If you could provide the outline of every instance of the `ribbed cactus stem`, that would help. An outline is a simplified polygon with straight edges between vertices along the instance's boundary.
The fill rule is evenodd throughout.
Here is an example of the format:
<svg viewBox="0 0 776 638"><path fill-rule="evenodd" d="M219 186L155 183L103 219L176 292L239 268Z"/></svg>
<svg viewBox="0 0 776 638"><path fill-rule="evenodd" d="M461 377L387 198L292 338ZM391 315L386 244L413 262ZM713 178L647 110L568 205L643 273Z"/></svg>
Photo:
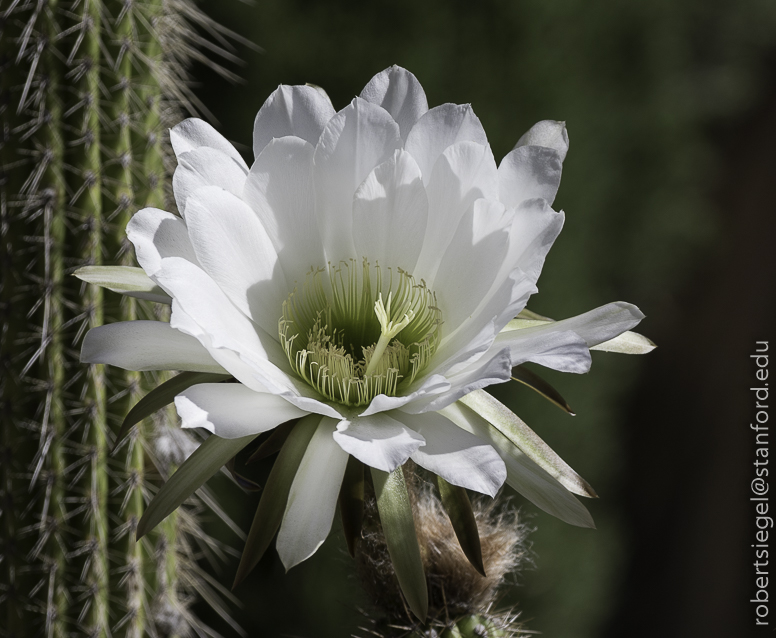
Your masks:
<svg viewBox="0 0 776 638"><path fill-rule="evenodd" d="M63 579L67 566L64 537L67 524L66 497L66 433L68 426L65 410L64 386L66 380L63 325L65 321L65 251L67 232L66 220L61 213L66 204L64 157L65 147L62 135L63 111L61 100L62 66L52 47L60 27L55 21L60 4L55 0L49 5L49 11L40 12L36 17L40 24L37 59L32 61L40 75L29 79L40 82L41 94L37 97L41 102L45 124L41 137L45 140L41 157L36 158L42 172L40 182L27 181L25 206L41 206L44 223L43 248L43 311L39 350L33 353L27 365L33 364L39 378L48 379L40 433L41 447L33 469L33 483L40 475L45 485L43 499L39 504L37 541L28 556L44 565L41 580L45 578L45 635L54 638L66 638L68 634L68 588Z"/></svg>
<svg viewBox="0 0 776 638"><path fill-rule="evenodd" d="M108 491L106 420L106 380L104 366L89 366L84 390L85 412L83 444L75 446L73 463L88 463L90 467L82 469L81 488L85 509L82 515L87 536L76 544L74 554L80 554L82 582L78 588L86 599L77 620L86 635L95 636L107 635L110 629L109 610L109 572L108 558L109 514L107 509ZM75 166L83 185L72 196L68 206L85 230L83 254L90 263L101 264L104 245L103 196L101 104L101 9L95 0L81 0L78 29L72 34L76 38L69 63L75 67L69 74L80 78L76 89L79 108L74 108L70 118L72 125L79 134L80 157ZM92 288L84 291L84 305L93 325L104 323L103 292Z"/></svg>
<svg viewBox="0 0 776 638"><path fill-rule="evenodd" d="M111 456L114 434L128 409L156 382L142 375L79 362L80 343L87 329L110 321L163 316L169 312L80 282L70 274L81 265L135 264L126 236L125 227L133 212L146 206L166 207L165 184L170 181L164 157L170 153L163 130L181 118L177 110L186 94L184 42L193 40L185 18L171 16L170 11L197 12L188 0L14 0L0 5L0 368L0 551L0 638L136 638L187 635L194 622L185 606L199 585L183 529L191 529L193 516L172 516L137 544L134 532L158 477L183 459L181 449L157 459L158 423L140 423L124 446Z"/></svg>
<svg viewBox="0 0 776 638"><path fill-rule="evenodd" d="M106 146L112 162L106 172L110 177L110 198L114 207L109 216L114 220L114 245L119 246L118 262L123 265L134 265L133 255L126 244L125 229L133 211L136 187L145 181L132 175L136 165L133 142L132 123L134 82L149 79L136 76L137 43L132 40L137 29L136 9L133 3L125 3L113 18L114 56L106 73L110 75L111 108L110 113L111 126ZM119 502L113 505L114 516L121 521L116 539L117 551L121 556L122 568L116 571L112 584L113 589L122 592L125 603L124 615L114 628L114 638L143 638L146 634L148 612L144 588L153 584L147 582L148 555L141 544L135 542L136 527L145 506L143 496L146 468L146 448L149 438L149 428L140 424L126 444L116 452L112 460L114 484L112 493L122 496ZM120 406L123 413L135 404L142 394L143 378L138 372L124 371L122 375L122 386L127 393ZM133 320L138 318L138 302L132 298L124 298L119 301L121 318Z"/></svg>

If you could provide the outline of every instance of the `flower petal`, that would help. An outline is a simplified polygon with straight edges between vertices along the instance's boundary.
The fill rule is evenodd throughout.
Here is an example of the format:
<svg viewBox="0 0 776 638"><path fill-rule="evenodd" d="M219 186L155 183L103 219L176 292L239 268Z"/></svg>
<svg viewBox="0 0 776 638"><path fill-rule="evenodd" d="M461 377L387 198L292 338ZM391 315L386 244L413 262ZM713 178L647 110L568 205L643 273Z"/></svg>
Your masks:
<svg viewBox="0 0 776 638"><path fill-rule="evenodd" d="M244 186L243 198L253 209L272 242L277 253L288 283L303 282L311 267L320 267L326 265L315 212L315 201L312 172L314 147L307 142L295 137L284 137L272 140L261 152L252 167Z"/></svg>
<svg viewBox="0 0 776 638"><path fill-rule="evenodd" d="M552 204L559 187L562 169L562 161L558 152L553 149L539 146L519 146L505 156L498 168L499 188L499 200L508 207L514 207L528 199L541 198Z"/></svg>
<svg viewBox="0 0 776 638"><path fill-rule="evenodd" d="M187 220L192 246L203 269L245 315L251 318L269 334L274 335L288 289L274 246L253 210L240 198L216 186L207 186L199 189L188 201Z"/></svg>
<svg viewBox="0 0 776 638"><path fill-rule="evenodd" d="M200 147L181 154L178 158L178 164L173 176L173 188L178 211L185 216L186 201L190 195L200 187L211 185L218 186L234 194L239 196L242 192L246 177L246 170L243 163L238 163L234 158L219 150L208 147Z"/></svg>
<svg viewBox="0 0 776 638"><path fill-rule="evenodd" d="M497 167L489 146L467 141L456 143L446 148L434 165L430 178L426 179L429 205L428 222L423 243L423 249L416 271L418 277L429 281L433 281L442 256L445 252L463 216L478 198L497 199L498 189Z"/></svg>
<svg viewBox="0 0 776 638"><path fill-rule="evenodd" d="M517 266L524 272L532 283L536 283L541 273L546 256L562 228L565 218L563 212L556 212L542 199L531 199L522 202L514 209L510 211L511 219L509 224L510 242L508 254L505 260L505 267L511 271Z"/></svg>
<svg viewBox="0 0 776 638"><path fill-rule="evenodd" d="M356 257L352 236L352 217L353 197L357 188L376 166L389 159L395 150L402 146L398 125L384 109L359 98L355 98L350 105L339 112L328 122L320 138L314 154L314 171L318 225L321 231L326 259L334 263Z"/></svg>
<svg viewBox="0 0 776 638"><path fill-rule="evenodd" d="M136 213L129 222L127 226L127 236L134 245L138 262L150 278L160 269L162 259L169 257L179 257L196 264L197 259L190 241L186 224L181 218L168 212L153 208L145 208Z"/></svg>
<svg viewBox="0 0 776 638"><path fill-rule="evenodd" d="M564 161L569 148L569 140L565 122L550 120L545 120L537 123L519 139L515 147L526 146L539 146L554 149L560 156L561 161Z"/></svg>
<svg viewBox="0 0 776 638"><path fill-rule="evenodd" d="M264 103L255 118L253 136L253 146L254 156L258 157L261 152L273 139L292 135L307 141L312 145L316 144L326 124L336 114L330 101L319 91L312 87L301 85L294 86L280 85Z"/></svg>
<svg viewBox="0 0 776 638"><path fill-rule="evenodd" d="M212 340L204 330L187 314L182 309L179 302L174 300L172 306L170 325L175 329L197 339L217 363L242 384L257 392L267 392L267 388L256 379L254 368L243 361L237 353L229 349L213 347Z"/></svg>
<svg viewBox="0 0 776 638"><path fill-rule="evenodd" d="M424 114L412 128L406 140L405 149L413 155L422 172L424 183L428 184L435 164L440 155L452 144L463 141L473 141L485 146L488 144L487 137L479 119L474 113L470 105L444 104L431 109Z"/></svg>
<svg viewBox="0 0 776 638"><path fill-rule="evenodd" d="M595 527L593 520L586 508L567 490L535 463L484 419L468 407L457 402L443 409L441 413L464 430L491 444L503 459L507 470L507 483L541 509L572 525L591 528Z"/></svg>
<svg viewBox="0 0 776 638"><path fill-rule="evenodd" d="M305 416L306 412L300 410L283 399L272 394L256 392L239 383L202 383L186 389L175 398L176 409L182 420L181 428L204 428L222 438L232 439L260 433L271 429L282 423Z"/></svg>
<svg viewBox="0 0 776 638"><path fill-rule="evenodd" d="M503 461L494 448L468 432L461 429L444 416L435 412L428 412L420 415L402 414L399 418L424 438L427 444L416 450L410 457L420 466L440 476L450 483L494 497L506 479L507 471Z"/></svg>
<svg viewBox="0 0 776 638"><path fill-rule="evenodd" d="M322 401L322 397L308 385L299 379L291 369L286 356L276 338L268 334L239 311L206 273L196 266L180 259L165 259L157 277L162 285L173 288L174 303L171 324L201 341L230 372L244 384L258 391L266 391L281 396L303 410L341 419L339 412ZM234 366L232 361L222 357L233 359L229 353L235 353L244 365ZM216 350L223 350L224 354L216 355ZM176 315L176 308L180 308L183 312ZM253 380L246 378L250 374Z"/></svg>
<svg viewBox="0 0 776 638"><path fill-rule="evenodd" d="M214 348L227 348L239 353L243 359L268 361L271 357L273 363L288 363L285 355L277 341L254 324L250 319L237 309L225 294L201 268L183 259L173 257L162 260L162 265L155 277L162 287L169 290L175 301L195 324L210 337Z"/></svg>
<svg viewBox="0 0 776 638"><path fill-rule="evenodd" d="M333 436L335 441L347 452L371 467L390 473L406 461L424 442L423 437L397 420L383 413L340 421Z"/></svg>
<svg viewBox="0 0 776 638"><path fill-rule="evenodd" d="M498 284L493 281L499 272L508 248L508 236L506 232L493 227L491 217L480 207L475 206L463 216L439 265L438 271L430 286L436 292L445 325L446 332L453 332L475 311L491 289Z"/></svg>
<svg viewBox="0 0 776 638"><path fill-rule="evenodd" d="M217 363L197 340L173 328L165 322L139 320L113 323L91 329L84 339L81 354L81 361L95 364L99 363L113 365L126 370L138 371L159 370L178 370L204 372L225 373L224 368Z"/></svg>
<svg viewBox="0 0 776 638"><path fill-rule="evenodd" d="M406 140L410 130L418 120L429 109L425 93L420 83L412 73L401 67L395 65L374 76L362 91L360 97L365 100L383 107L399 125L402 139Z"/></svg>
<svg viewBox="0 0 776 638"><path fill-rule="evenodd" d="M494 356L487 354L455 374L448 374L447 379L450 384L450 389L443 393L422 397L406 407L405 411L412 413L436 411L458 400L471 392L494 384L507 382L511 379L512 365L509 351L505 349Z"/></svg>
<svg viewBox="0 0 776 638"><path fill-rule="evenodd" d="M325 540L331 529L341 485L349 456L331 437L337 422L331 419L323 418L311 440L292 483L285 512L278 536L276 547L284 567L288 570L310 557Z"/></svg>
<svg viewBox="0 0 776 638"><path fill-rule="evenodd" d="M390 267L400 267L409 272L413 271L423 244L428 208L428 202L419 169L412 156L402 150L397 150L391 158L374 169L356 191L353 204L353 238L357 257L367 257L370 262Z"/></svg>
<svg viewBox="0 0 776 638"><path fill-rule="evenodd" d="M382 394L375 396L370 403L366 410L358 416L365 417L382 412L400 408L408 404L417 402L419 398L429 395L435 396L450 389L450 384L444 376L440 375L423 375L423 379L398 396L389 396Z"/></svg>
<svg viewBox="0 0 776 638"><path fill-rule="evenodd" d="M613 302L569 319L536 325L519 330L510 329L509 324L500 334L495 343L514 344L522 340L524 335L545 335L553 332L572 331L579 335L586 343L588 347L592 347L612 339L636 325L644 318L644 314L634 305L626 302Z"/></svg>
<svg viewBox="0 0 776 638"><path fill-rule="evenodd" d="M208 123L198 118L189 118L170 129L170 140L173 150L178 157L185 153L201 147L209 147L225 153L231 157L247 172L248 166L233 145L229 142Z"/></svg>

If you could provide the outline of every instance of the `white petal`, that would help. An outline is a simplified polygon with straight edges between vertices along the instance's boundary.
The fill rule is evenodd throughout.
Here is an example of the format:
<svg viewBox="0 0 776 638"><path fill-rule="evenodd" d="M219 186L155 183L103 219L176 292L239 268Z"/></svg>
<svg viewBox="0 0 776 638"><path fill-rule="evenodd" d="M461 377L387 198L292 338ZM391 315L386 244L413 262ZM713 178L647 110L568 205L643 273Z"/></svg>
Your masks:
<svg viewBox="0 0 776 638"><path fill-rule="evenodd" d="M179 217L170 213L154 208L145 208L134 215L127 226L127 236L134 245L138 262L149 277L153 276L161 266L161 260L167 257L180 257L194 263L198 263L188 235L188 230L185 222Z"/></svg>
<svg viewBox="0 0 776 638"><path fill-rule="evenodd" d="M335 112L329 100L313 87L301 85L297 86L280 85L270 96L260 109L255 119L253 137L254 156L258 157L261 152L272 139L292 135L307 141L312 145L316 144L325 125L334 116Z"/></svg>
<svg viewBox="0 0 776 638"><path fill-rule="evenodd" d="M209 276L201 269L180 259L171 258L164 260L157 277L161 285L173 288L173 309L172 324L194 336L210 349L226 350L239 355L240 360L251 368L254 379L259 382L258 387L247 379L244 366L233 367L230 361L218 359L244 384L260 391L265 390L282 397L306 412L313 412L338 419L342 417L337 410L322 402L323 398L307 384L298 379L290 367L287 357L275 337L269 335L237 309ZM176 306L184 310L180 317L185 323L180 326L176 324Z"/></svg>
<svg viewBox="0 0 776 638"><path fill-rule="evenodd" d="M569 148L569 140L565 122L550 120L545 120L537 123L519 139L515 147L526 146L540 146L553 149L559 153L561 161L564 161Z"/></svg>
<svg viewBox="0 0 776 638"><path fill-rule="evenodd" d="M479 119L474 113L470 105L443 104L428 111L417 121L407 137L405 147L417 161L423 175L424 183L428 184L434 165L441 154L454 143L464 141L472 141L487 146L487 137Z"/></svg>
<svg viewBox="0 0 776 638"><path fill-rule="evenodd" d="M428 105L425 93L421 85L413 74L405 69L395 65L374 76L362 91L360 98L383 107L399 125L402 139L406 140L410 130L417 121L428 109Z"/></svg>
<svg viewBox="0 0 776 638"><path fill-rule="evenodd" d="M440 476L450 483L494 497L506 479L507 471L504 462L492 446L460 428L443 416L435 412L430 412L420 415L401 415L399 418L425 438L426 445L415 451L410 458L420 466Z"/></svg>
<svg viewBox="0 0 776 638"><path fill-rule="evenodd" d="M423 244L428 208L428 202L419 169L411 156L403 150L397 150L391 158L374 169L355 192L353 207L353 237L357 257L367 257L372 264L376 262L386 267L400 267L409 272L413 271Z"/></svg>
<svg viewBox="0 0 776 638"><path fill-rule="evenodd" d="M206 349L195 339L173 328L165 322L137 320L137 321L117 322L94 328L87 333L82 346L81 362L107 364L134 371L163 370L177 370L222 373L226 372L208 353Z"/></svg>
<svg viewBox="0 0 776 638"><path fill-rule="evenodd" d="M375 167L390 158L395 150L402 146L398 126L384 109L359 98L355 98L350 105L336 114L327 124L316 147L314 157L314 171L318 225L322 234L326 259L334 263L356 257L352 236L352 217L353 197L357 188Z"/></svg>
<svg viewBox="0 0 776 638"><path fill-rule="evenodd" d="M202 267L243 313L250 317L269 334L274 335L282 312L282 304L288 293L288 288L273 245L253 210L240 198L215 186L201 188L188 200L187 221L192 245Z"/></svg>
<svg viewBox="0 0 776 638"><path fill-rule="evenodd" d="M539 146L519 146L505 156L498 168L499 188L499 197L501 202L509 207L515 207L526 199L541 198L552 204L559 187L562 169L562 162L559 153L553 149Z"/></svg>
<svg viewBox="0 0 776 638"><path fill-rule="evenodd" d="M429 205L428 218L422 253L416 271L416 276L430 282L434 279L440 261L450 243L463 215L469 210L478 198L497 199L498 193L498 181L496 164L489 146L467 141L454 143L444 151L434 165L430 178L426 179Z"/></svg>
<svg viewBox="0 0 776 638"><path fill-rule="evenodd" d="M323 417L313 436L303 457L290 489L287 505L277 538L276 549L287 571L315 553L330 532L340 489L349 456L337 444L332 437L336 421Z"/></svg>
<svg viewBox="0 0 776 638"><path fill-rule="evenodd" d="M389 396L382 394L375 396L370 403L366 410L358 416L365 417L382 412L400 408L411 403L417 402L420 398L428 395L435 396L448 391L451 387L449 382L444 376L438 375L424 375L422 379L411 388L404 392L399 396Z"/></svg>
<svg viewBox="0 0 776 638"><path fill-rule="evenodd" d="M501 283L493 281L499 272L508 247L508 236L506 232L493 228L490 217L483 210L475 206L463 216L442 259L436 276L430 286L435 291L447 334L455 331L466 319L470 317L487 295L491 289Z"/></svg>
<svg viewBox="0 0 776 638"><path fill-rule="evenodd" d="M315 214L315 203L312 172L314 147L307 142L295 137L283 137L272 141L263 149L252 167L245 184L243 198L254 210L274 246L289 285L296 281L302 283L311 267L323 267L325 263L321 239Z"/></svg>
<svg viewBox="0 0 776 638"><path fill-rule="evenodd" d="M432 365L428 370L428 374L437 373L446 375L463 369L475 361L486 352L501 329L513 317L523 309L530 295L536 292L536 287L519 269L515 269L495 292L491 291L471 316L464 321L457 329L444 336L434 357ZM495 347L490 354L494 354L499 350Z"/></svg>
<svg viewBox="0 0 776 638"><path fill-rule="evenodd" d="M516 366L526 362L532 362L546 367L564 372L581 374L589 371L591 364L591 358L586 342L575 332L567 330L550 332L550 331L521 340L517 336L513 339L506 342L501 340L497 337L492 346L493 350L505 347L509 348L512 365Z"/></svg>
<svg viewBox="0 0 776 638"><path fill-rule="evenodd" d="M156 280L166 289L170 291L175 301L182 309L212 340L212 348L227 348L239 353L244 360L259 361L273 357L275 363L287 362L285 355L276 340L265 333L240 311L234 305L217 285L201 268L182 259L172 258L163 259L161 267L155 276Z"/></svg>
<svg viewBox="0 0 776 638"><path fill-rule="evenodd" d="M511 361L509 351L506 349L493 355L487 354L455 374L450 374L446 377L450 383L450 389L443 393L423 397L404 408L406 412L413 413L435 411L443 408L469 393L493 384L506 382L510 380L513 365Z"/></svg>
<svg viewBox="0 0 776 638"><path fill-rule="evenodd" d="M211 185L218 186L236 195L241 195L246 176L245 165L237 162L233 158L219 150L208 147L201 147L182 154L178 157L178 164L173 177L173 189L178 210L181 214L185 214L186 201L191 194L200 187Z"/></svg>
<svg viewBox="0 0 776 638"><path fill-rule="evenodd" d="M456 402L442 410L442 414L464 430L491 444L497 451L506 464L508 484L543 510L570 524L585 527L595 527L593 520L586 508L565 488L556 480L523 453L506 438L471 409Z"/></svg>
<svg viewBox="0 0 776 638"><path fill-rule="evenodd" d="M523 202L515 209L509 211L511 218L509 229L510 237L510 244L508 254L505 260L505 267L510 270L518 267L525 273L532 283L536 283L540 275L547 254L561 230L565 219L563 212L555 212L543 199L531 199Z"/></svg>
<svg viewBox="0 0 776 638"><path fill-rule="evenodd" d="M204 428L221 438L232 439L260 433L273 428L282 423L305 416L305 412L293 406L283 399L271 394L256 392L239 383L208 383L193 386L184 391L175 398L176 409L182 420L181 426L185 428Z"/></svg>
<svg viewBox="0 0 776 638"><path fill-rule="evenodd" d="M424 444L424 439L414 431L393 418L383 413L357 418L350 420L344 420L339 423L333 436L342 449L371 467L390 473L406 461L417 448Z"/></svg>
<svg viewBox="0 0 776 638"><path fill-rule="evenodd" d="M209 124L198 118L190 118L181 122L170 130L170 141L176 157L200 147L210 147L225 153L231 157L247 172L248 168L241 156L233 146Z"/></svg>
<svg viewBox="0 0 776 638"><path fill-rule="evenodd" d="M520 339L520 334L533 335L545 335L551 332L572 331L579 335L586 343L589 348L612 339L636 325L644 318L644 314L635 306L626 302L613 302L571 318L535 326L516 331L507 327L495 341L499 341L502 334L504 343L512 343Z"/></svg>
<svg viewBox="0 0 776 638"><path fill-rule="evenodd" d="M173 299L170 324L173 328L197 339L208 352L214 360L241 383L256 392L268 392L267 388L256 379L254 367L244 362L236 352L223 348L213 348L212 340L206 332L187 314L183 310L178 301Z"/></svg>

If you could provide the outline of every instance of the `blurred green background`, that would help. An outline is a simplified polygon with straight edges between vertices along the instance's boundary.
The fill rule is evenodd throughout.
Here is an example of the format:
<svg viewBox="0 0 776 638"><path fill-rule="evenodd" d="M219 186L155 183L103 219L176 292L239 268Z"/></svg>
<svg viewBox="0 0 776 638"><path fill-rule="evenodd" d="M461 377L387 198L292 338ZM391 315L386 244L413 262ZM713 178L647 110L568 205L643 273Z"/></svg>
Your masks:
<svg viewBox="0 0 776 638"><path fill-rule="evenodd" d="M338 109L344 107L374 74L395 63L410 69L424 85L430 105L470 102L481 119L498 161L534 122L544 119L566 120L571 143L555 208L566 210L566 226L550 254L530 309L559 319L619 299L637 303L648 316L638 329L661 346L645 358L595 353L592 371L583 377L547 373L579 415L571 418L520 386L500 386L493 390L595 487L602 498L589 504L599 529L586 531L562 524L518 497L512 499L534 526L535 569L518 575L503 604L517 604L530 628L552 638L686 637L725 638L753 635L753 516L747 493L754 450L748 428L754 406L749 392L754 341L776 338L774 239L776 212L776 4L771 0L538 1L354 1L256 0L253 4L208 0L200 3L207 15L263 48L261 52L237 45L242 85L227 82L205 66L194 66L193 75L208 117L251 161L251 130L257 109L278 84L313 83L324 87ZM316 556L286 575L273 552L237 592L244 606L235 616L250 636L349 637L363 621L357 608L364 606L340 532L336 531ZM247 529L257 501L224 484L222 492L234 517ZM227 636L234 635L203 607L198 612ZM220 577L229 582L237 559L228 560Z"/></svg>

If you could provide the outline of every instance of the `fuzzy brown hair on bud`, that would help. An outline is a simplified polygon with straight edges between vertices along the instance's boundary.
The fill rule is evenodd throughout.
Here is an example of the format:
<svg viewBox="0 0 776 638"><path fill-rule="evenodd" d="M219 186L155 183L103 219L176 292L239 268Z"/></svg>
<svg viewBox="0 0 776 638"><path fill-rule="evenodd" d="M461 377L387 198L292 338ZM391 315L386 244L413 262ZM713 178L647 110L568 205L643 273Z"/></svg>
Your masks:
<svg viewBox="0 0 776 638"><path fill-rule="evenodd" d="M499 592L510 576L531 564L532 559L527 538L531 530L530 526L520 520L517 512L502 501L482 498L472 503L479 533L486 576L480 575L465 556L434 486L423 479L415 467L409 469L410 462L404 468L412 504L416 530L429 592L429 621L420 628L403 598L395 575L381 527L374 495L367 486L365 497L364 525L355 549L356 569L359 580L376 609L376 613L367 614L371 626L362 628L364 636L397 637L402 636L458 638L491 637L513 637L525 635L517 621L517 615L511 611L494 612Z"/></svg>

